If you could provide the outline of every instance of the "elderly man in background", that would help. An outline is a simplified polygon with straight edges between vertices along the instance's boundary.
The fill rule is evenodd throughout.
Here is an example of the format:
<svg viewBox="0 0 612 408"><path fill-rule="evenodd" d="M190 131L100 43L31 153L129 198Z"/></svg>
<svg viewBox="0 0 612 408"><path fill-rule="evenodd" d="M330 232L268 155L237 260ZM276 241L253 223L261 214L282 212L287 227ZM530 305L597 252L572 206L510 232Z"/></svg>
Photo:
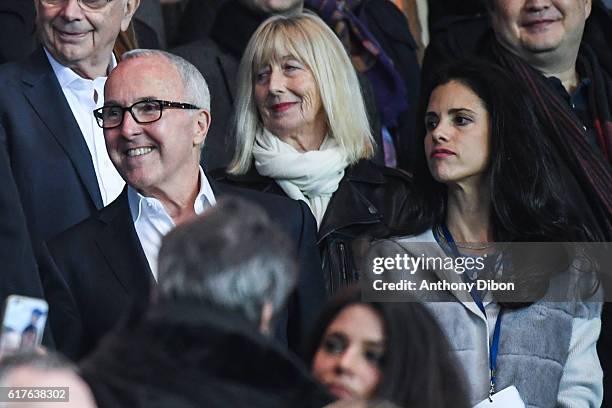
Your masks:
<svg viewBox="0 0 612 408"><path fill-rule="evenodd" d="M0 145L7 151L34 247L38 251L42 242L72 225L86 218L116 198L125 184L112 164L105 149L102 130L97 127L91 111L104 103L103 87L107 76L116 65L112 50L120 31L127 29L140 0L34 0L37 27L42 46L26 59L20 62L0 66L0 81L2 88L0 95Z"/></svg>
<svg viewBox="0 0 612 408"><path fill-rule="evenodd" d="M325 291L316 243L314 222L307 205L289 199L217 184L209 180L199 164L201 151L211 120L209 109L210 98L206 81L195 67L180 57L161 51L135 50L124 55L122 60L109 77L105 87L105 105L94 112L98 122L103 129L110 158L127 185L118 199L88 219L49 241L48 247L53 259L45 263L45 287L50 304L49 319L58 348L72 358L80 358L94 348L98 341L115 323L130 303L147 301L151 285L158 280L157 257L162 237L177 225L189 220L215 204L218 197L228 193L240 195L261 205L287 234L300 262L300 276L297 289L277 323L279 338L295 348L324 301Z"/></svg>
<svg viewBox="0 0 612 408"><path fill-rule="evenodd" d="M300 362L269 337L274 317L282 310L297 280L297 271L293 249L287 236L276 227L263 209L242 199L227 197L196 219L184 223L164 237L159 256L158 281L150 307L143 313L137 311L105 339L94 353L81 364L84 377L90 385L99 405L111 407L151 407L156 406L189 407L321 407L332 399L310 376Z"/></svg>
<svg viewBox="0 0 612 408"><path fill-rule="evenodd" d="M0 150L0 173L4 181L0 202L0 210L3 218L0 239L0 262L3 267L0 288L0 303L11 293L42 298L42 288L33 253L39 251L44 240L85 218L110 201L120 192L123 182L112 166L104 147L102 131L96 127L91 111L94 107L103 103L103 88L107 73L116 64L111 52L118 33L128 25L139 0L79 0L21 0L0 6L0 10L36 8L37 24L42 47L21 62L7 64L0 66ZM50 344L47 336L45 342Z"/></svg>

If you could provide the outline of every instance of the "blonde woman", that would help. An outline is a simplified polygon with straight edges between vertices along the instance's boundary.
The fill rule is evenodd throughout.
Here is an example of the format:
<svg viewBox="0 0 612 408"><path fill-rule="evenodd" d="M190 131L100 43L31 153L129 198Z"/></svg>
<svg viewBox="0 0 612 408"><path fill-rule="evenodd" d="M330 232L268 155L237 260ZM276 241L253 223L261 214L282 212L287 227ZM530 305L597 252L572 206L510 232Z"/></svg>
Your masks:
<svg viewBox="0 0 612 408"><path fill-rule="evenodd" d="M305 12L287 16L279 15L267 19L252 36L240 64L234 130L237 142L234 159L223 179L240 185L305 201L309 206L317 222L320 248L329 289L333 291L357 278L351 246L354 238L365 235L377 238L383 238L400 231L411 231L414 203L410 177L403 172L378 166L371 161L375 148L357 75L345 50L333 31L316 15Z"/></svg>

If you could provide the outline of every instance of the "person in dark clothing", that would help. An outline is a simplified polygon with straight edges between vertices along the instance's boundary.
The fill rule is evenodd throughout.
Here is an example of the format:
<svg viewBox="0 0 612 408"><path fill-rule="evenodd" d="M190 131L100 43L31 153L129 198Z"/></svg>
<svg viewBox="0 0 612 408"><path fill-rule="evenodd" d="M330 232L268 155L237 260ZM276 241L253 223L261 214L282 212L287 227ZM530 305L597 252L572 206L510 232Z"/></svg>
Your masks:
<svg viewBox="0 0 612 408"><path fill-rule="evenodd" d="M204 40L210 36L212 27L220 8L225 2L225 0L186 0L183 12L181 16L176 40L174 46L178 46L190 44L198 40Z"/></svg>
<svg viewBox="0 0 612 408"><path fill-rule="evenodd" d="M35 50L37 43L35 25L35 10L33 1L15 0L3 0L0 4L0 64L8 62L18 61L26 57Z"/></svg>
<svg viewBox="0 0 612 408"><path fill-rule="evenodd" d="M95 111L96 123L103 128L109 154L127 185L117 199L91 217L62 233L48 242L49 259L41 274L48 277L45 288L50 307L50 323L58 349L71 358L79 359L93 350L101 338L114 327L132 302L146 302L157 278L157 259L161 238L170 230L200 213L227 194L237 195L255 202L267 211L272 219L285 232L297 255L300 271L296 292L292 294L287 308L279 312L277 324L279 339L295 349L315 318L326 296L316 241L316 226L306 204L285 198L208 182L209 178L199 165L202 146L211 116L209 111L210 99L205 79L195 67L179 57L159 50L134 50L126 54L110 76L104 94L111 102Z"/></svg>
<svg viewBox="0 0 612 408"><path fill-rule="evenodd" d="M420 69L417 57L417 46L410 31L407 18L393 2L386 0L353 0L349 1L331 0L305 0L305 7L314 11L335 31L345 47L357 71L367 77L373 88L377 109L380 115L383 145L379 147L384 150L386 165L407 170L413 170L414 160L408 147L415 136L414 124L420 81Z"/></svg>
<svg viewBox="0 0 612 408"><path fill-rule="evenodd" d="M322 253L324 272L330 292L357 279L355 257L354 238L364 235L382 238L411 228L417 203L410 177L402 171L378 166L372 162L373 144L365 108L354 69L343 46L331 29L316 15L304 12L292 16L273 16L258 28L248 45L240 67L235 128L239 148L227 173L215 172L212 177L241 186L282 195L307 203L317 222L319 247Z"/></svg>
<svg viewBox="0 0 612 408"><path fill-rule="evenodd" d="M162 8L160 0L148 0L141 3L134 16L133 22L139 47L146 48L165 49L167 45L164 22L162 12Z"/></svg>
<svg viewBox="0 0 612 408"><path fill-rule="evenodd" d="M297 270L293 252L286 236L275 227L263 209L238 198L222 199L202 216L178 227L164 237L159 257L159 283L151 306L144 312L135 309L122 325L104 340L99 349L81 364L83 378L88 382L99 406L104 407L280 407L321 407L333 399L314 381L300 361L269 337L274 317L283 307L296 282Z"/></svg>
<svg viewBox="0 0 612 408"><path fill-rule="evenodd" d="M480 0L471 0L460 2L449 0L427 0L427 19L429 28L431 33L436 31L437 27L443 26L454 20L473 17L478 15L482 15L486 13L484 2Z"/></svg>
<svg viewBox="0 0 612 408"><path fill-rule="evenodd" d="M98 104L103 103L102 88L108 74L114 67L113 47L119 33L126 30L139 4L139 0L115 1L96 4L97 9L92 10L92 2L54 2L36 0L36 23L42 44L24 60L0 65L0 146L8 157L34 251L37 256L44 241L87 217L110 202L121 190L123 182L111 163L105 150L101 130L93 129L94 121L91 111Z"/></svg>
<svg viewBox="0 0 612 408"><path fill-rule="evenodd" d="M0 303L4 304L7 297L11 295L18 295L43 298L43 290L28 232L25 217L19 199L18 191L11 172L9 158L4 150L0 148L0 178L2 182L2 189L0 189L0 265L2 265L2 272L0 276ZM49 338L45 338L45 343L48 344ZM3 129L0 125L0 134Z"/></svg>

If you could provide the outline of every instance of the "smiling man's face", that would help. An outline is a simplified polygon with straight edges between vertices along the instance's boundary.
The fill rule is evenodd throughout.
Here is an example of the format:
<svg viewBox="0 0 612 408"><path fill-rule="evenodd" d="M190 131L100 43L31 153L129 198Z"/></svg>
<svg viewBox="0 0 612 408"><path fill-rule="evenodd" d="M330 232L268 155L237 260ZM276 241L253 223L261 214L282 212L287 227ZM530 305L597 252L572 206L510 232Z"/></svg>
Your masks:
<svg viewBox="0 0 612 408"><path fill-rule="evenodd" d="M490 13L493 27L497 38L506 48L529 62L530 56L536 56L540 54L554 54L562 57L566 55L571 56L573 52L577 52L584 30L585 22L591 11L591 0L490 0Z"/></svg>
<svg viewBox="0 0 612 408"><path fill-rule="evenodd" d="M156 196L161 193L171 191L182 185L199 171L200 149L205 137L210 118L206 110L163 109L160 120L149 123L137 123L128 111L124 113L122 125L104 130L106 144L110 159L126 182L145 196ZM194 104L194 100L189 100L180 74L165 57L155 56L144 56L122 61L110 74L105 87L105 106L116 106L127 107L144 100L161 100Z"/></svg>
<svg viewBox="0 0 612 408"><path fill-rule="evenodd" d="M133 14L139 4L139 0L112 0L100 9L96 10L83 9L77 0L67 0L56 5L49 5L39 0L35 0L37 19L37 26L42 43L56 60L79 73L86 72L88 66L103 64L109 64L115 41L120 31L127 29Z"/></svg>

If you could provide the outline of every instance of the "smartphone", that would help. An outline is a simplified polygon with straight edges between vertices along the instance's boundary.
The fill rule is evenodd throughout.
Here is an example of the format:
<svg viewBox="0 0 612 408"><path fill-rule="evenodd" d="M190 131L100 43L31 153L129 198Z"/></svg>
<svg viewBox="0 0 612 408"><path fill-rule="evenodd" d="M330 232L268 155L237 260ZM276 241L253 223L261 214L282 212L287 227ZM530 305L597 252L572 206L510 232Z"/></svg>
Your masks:
<svg viewBox="0 0 612 408"><path fill-rule="evenodd" d="M0 336L0 354L6 354L21 349L33 349L41 344L48 313L48 303L43 299L14 295L10 295L5 302L2 317L2 328Z"/></svg>

